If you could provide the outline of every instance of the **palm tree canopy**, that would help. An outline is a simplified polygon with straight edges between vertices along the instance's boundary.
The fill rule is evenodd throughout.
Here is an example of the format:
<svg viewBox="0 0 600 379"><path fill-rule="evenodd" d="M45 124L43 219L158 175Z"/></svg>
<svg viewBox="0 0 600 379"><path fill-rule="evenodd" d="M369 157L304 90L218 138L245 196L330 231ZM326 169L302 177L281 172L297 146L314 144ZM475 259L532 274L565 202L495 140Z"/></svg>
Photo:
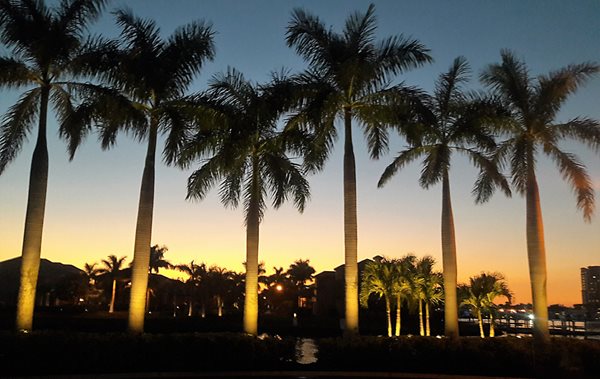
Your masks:
<svg viewBox="0 0 600 379"><path fill-rule="evenodd" d="M192 261L188 264L181 264L173 266L176 270L183 272L189 276L188 282L196 285L199 284L205 280L208 272L205 264L203 263L197 264Z"/></svg>
<svg viewBox="0 0 600 379"><path fill-rule="evenodd" d="M195 159L203 159L203 165L190 176L188 182L188 198L202 200L211 188L221 181L219 192L222 201L226 206L237 207L242 200L247 219L252 202L257 208L261 220L266 206L267 197L271 197L273 207L278 209L287 199L292 200L296 208L302 212L309 197L309 182L305 179L302 165L295 161L288 153L301 154L302 148L308 143L304 135L291 131L278 131L278 120L289 107L291 83L285 78L274 76L272 81L265 85L254 85L245 79L242 74L234 69L229 69L227 74L216 75L211 81L208 94L199 97L203 107L211 109L214 113L212 130L203 127L185 147L179 159L179 164L186 167Z"/></svg>
<svg viewBox="0 0 600 379"><path fill-rule="evenodd" d="M584 220L590 221L594 210L594 189L586 168L574 154L564 151L559 144L562 140L571 139L585 144L596 152L600 152L600 125L598 121L589 118L577 117L562 123L556 122L557 114L570 95L600 70L600 66L594 63L575 64L536 78L531 78L527 66L510 51L504 49L501 53L502 62L489 65L480 76L481 81L492 89L505 103L511 112L512 122L506 123L500 131L509 138L499 146L497 155L500 161L509 165L514 187L522 194L526 194L528 170L535 171L536 155L541 152L550 158L556 165L563 178L569 182L577 197L577 207L583 211Z"/></svg>
<svg viewBox="0 0 600 379"><path fill-rule="evenodd" d="M154 271L154 272L158 273L161 268L169 269L173 267L171 263L164 258L164 256L168 249L166 246L153 245L150 250L150 254L149 269L150 272Z"/></svg>
<svg viewBox="0 0 600 379"><path fill-rule="evenodd" d="M462 86L469 78L470 68L464 57L458 57L454 61L449 70L438 78L433 95L423 97L413 110L413 122L420 134L418 139L408 140L410 147L402 151L385 170L378 183L379 188L385 185L394 174L408 164L423 157L423 166L419 182L423 188L427 188L439 182L450 169L452 152L456 151L467 156L480 173L472 192L478 202L487 201L493 193L496 186L500 187L506 195L510 196L510 189L507 181L489 155L496 146L493 131L489 126L506 120L505 112L494 99L471 93L466 93Z"/></svg>
<svg viewBox="0 0 600 379"><path fill-rule="evenodd" d="M126 258L126 256L119 258L115 255L109 255L107 259L103 259L101 262L104 266L97 271L101 274L107 274L111 279L115 279L119 274Z"/></svg>
<svg viewBox="0 0 600 379"><path fill-rule="evenodd" d="M300 259L292 263L287 271L289 278L299 287L303 285L308 281L312 280L313 276L316 271L310 264L310 260L304 260Z"/></svg>
<svg viewBox="0 0 600 379"><path fill-rule="evenodd" d="M401 85L391 85L392 80L395 76L409 69L418 67L432 60L426 48L417 40L407 39L402 36L392 36L380 41L376 40L377 21L375 15L375 8L372 3L365 13L357 12L348 17L342 33L336 33L326 27L319 18L302 9L295 9L292 13L292 19L288 25L286 35L287 44L295 49L298 54L308 62L310 69L299 77L304 97L300 111L290 119L290 125L299 125L311 127L321 131L317 140L321 145L312 158L317 166L325 159L336 136L334 122L337 115L345 109L352 109L352 116L359 120L365 132L371 156L376 158L387 150L388 134L384 126L389 125L393 114L397 113L399 105L406 103L407 98L411 98L419 94L418 90Z"/></svg>
<svg viewBox="0 0 600 379"><path fill-rule="evenodd" d="M88 24L98 18L107 1L103 0L62 0L55 8L48 8L44 1L2 0L0 4L0 41L10 50L10 56L0 56L0 86L14 89L27 88L16 103L10 107L2 122L0 130L0 174L4 171L5 167L16 157L40 112L39 106L43 91L49 91L49 97L58 115L60 137L67 137L69 127L66 122L73 114L72 96L88 90L90 85L69 81L79 69L79 56L86 50L90 56L96 55L94 48L103 45L100 38L84 37Z"/></svg>
<svg viewBox="0 0 600 379"><path fill-rule="evenodd" d="M509 291L507 284L503 275L499 273L481 273L480 275L469 278L470 284L467 286L462 284L459 288L460 297L462 301L462 304L466 305L476 310L492 310L494 307L494 301L497 297L502 296L506 297L510 303L513 294Z"/></svg>
<svg viewBox="0 0 600 379"><path fill-rule="evenodd" d="M361 306L365 307L368 305L368 301L372 294L380 298L385 297L388 301L392 301L397 291L399 276L399 271L396 262L385 258L381 258L367 263L362 274L361 283L361 289L359 297Z"/></svg>
<svg viewBox="0 0 600 379"><path fill-rule="evenodd" d="M164 152L165 161L169 164L173 162L195 109L182 99L185 92L206 61L214 58L214 47L212 26L201 21L191 23L180 27L167 39L162 39L160 30L155 22L135 17L129 9L121 9L114 12L117 23L121 28L120 39L111 42L111 49L104 49L100 60L95 56L89 56L82 60L80 73L94 76L109 88L101 87L77 109L77 117L74 121L85 120L88 125L94 122L98 123L103 149L114 145L118 130L124 130L141 139L147 134L151 118L156 119L159 130L167 135ZM82 138L79 134L70 138Z"/></svg>
<svg viewBox="0 0 600 379"><path fill-rule="evenodd" d="M417 260L415 264L415 274L418 279L417 288L418 290L419 298L428 302L437 303L441 301L443 296L443 277L441 272L435 272L433 268L435 264L435 259L429 255Z"/></svg>

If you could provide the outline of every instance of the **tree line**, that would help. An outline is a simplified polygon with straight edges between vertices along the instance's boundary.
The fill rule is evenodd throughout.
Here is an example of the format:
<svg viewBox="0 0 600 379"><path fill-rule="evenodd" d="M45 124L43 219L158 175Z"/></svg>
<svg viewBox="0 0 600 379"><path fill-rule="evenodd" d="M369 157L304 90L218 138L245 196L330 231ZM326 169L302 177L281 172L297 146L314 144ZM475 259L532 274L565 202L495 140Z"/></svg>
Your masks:
<svg viewBox="0 0 600 379"><path fill-rule="evenodd" d="M307 62L307 70L297 74L277 73L266 83L253 83L233 68L210 79L208 90L194 95L186 92L205 62L214 58L214 28L201 20L179 27L169 38L162 38L156 22L136 17L130 9L120 9L113 12L120 35L115 39L87 35L87 26L101 15L108 0L64 0L49 8L43 1L1 0L0 5L0 39L10 55L0 57L0 86L25 91L5 115L0 131L0 174L14 158L37 120L37 138L32 160L22 255L21 281L17 307L17 330L31 330L40 254L48 174L48 157L46 135L48 106L52 105L59 122L59 135L66 140L71 159L87 135L96 131L105 150L113 146L119 133L125 132L148 144L140 192L129 306L129 331L143 332L151 242L157 139L164 135L163 159L166 164L187 168L198 165L188 180L188 198L202 200L211 188L218 187L223 205L244 208L247 236L244 311L244 332L257 334L259 227L269 201L275 209L290 200L301 213L310 197L307 175L320 171L343 129L344 147L345 329L350 333L358 333L357 209L355 160L352 134L354 122L362 127L372 159L380 158L388 151L389 133L399 133L408 144L384 171L378 185L383 186L401 167L422 158L421 184L425 189L442 182L442 259L445 294L445 335L458 337L456 245L449 176L452 153L466 154L479 173L473 191L477 203L488 200L497 186L508 196L513 189L526 198L526 235L535 318L533 331L538 341L548 340L545 249L536 165L541 154L550 157L573 190L586 221L591 220L594 208L594 189L583 162L560 146L561 140L576 140L600 153L600 128L597 121L581 116L559 124L555 117L569 96L600 70L596 63L575 64L533 78L524 62L509 50L501 50L501 62L486 66L478 77L489 91L477 94L464 88L471 72L465 58L457 58L446 73L441 74L431 94L397 81L403 73L433 61L429 50L417 40L399 35L378 39L374 5L348 16L341 32L328 28L320 18L303 9L294 9L285 31L286 44Z"/></svg>

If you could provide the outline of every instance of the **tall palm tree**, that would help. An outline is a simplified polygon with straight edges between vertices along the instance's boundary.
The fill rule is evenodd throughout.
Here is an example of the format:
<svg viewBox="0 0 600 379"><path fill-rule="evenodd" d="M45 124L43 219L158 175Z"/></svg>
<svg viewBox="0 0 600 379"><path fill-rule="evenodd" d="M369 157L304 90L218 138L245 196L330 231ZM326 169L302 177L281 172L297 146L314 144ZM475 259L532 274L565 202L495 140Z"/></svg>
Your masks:
<svg viewBox="0 0 600 379"><path fill-rule="evenodd" d="M418 296L420 335L430 336L430 305L441 302L443 295L442 287L443 281L443 277L441 273L432 271L435 264L435 259L430 256L425 256L418 260L415 266L416 274L419 279L418 286ZM423 315L423 302L425 305L425 315Z"/></svg>
<svg viewBox="0 0 600 379"><path fill-rule="evenodd" d="M598 65L590 63L571 65L545 75L538 76L535 80L531 78L526 64L517 58L509 50L502 50L501 55L502 63L488 65L479 79L503 99L512 112L513 122L508 123L504 131L508 139L499 146L498 155L500 161L509 164L513 185L520 194L526 197L526 224L527 248L534 315L534 335L538 341L542 343L549 340L546 282L546 260L544 234L539 191L536 174L536 163L540 152L554 160L563 178L569 182L577 197L577 207L583 211L584 220L590 221L594 210L594 190L586 168L574 154L564 151L559 142L569 139L582 142L597 152L600 152L600 127L597 120L578 117L562 123L556 121L556 115L569 96L574 92L600 69Z"/></svg>
<svg viewBox="0 0 600 379"><path fill-rule="evenodd" d="M195 264L193 260L188 264L181 264L172 266L177 270L182 272L190 276L186 282L189 292L188 317L190 317L193 315L193 305L197 289L200 286L205 286L204 280L205 282L208 272L205 263ZM205 317L205 304L202 300L202 317Z"/></svg>
<svg viewBox="0 0 600 379"><path fill-rule="evenodd" d="M486 155L496 147L491 131L484 126L500 118L502 114L491 100L473 98L464 93L462 86L468 79L469 67L465 59L461 57L455 59L448 72L440 76L436 83L434 95L423 102L414 110L421 135L419 140L409 140L409 147L401 152L385 170L377 185L382 188L397 171L413 161L424 157L420 180L421 187L427 188L442 181L442 208L441 231L445 301L445 335L452 338L458 337L458 305L456 293L457 279L457 260L454 223L450 192L450 181L449 176L452 152L457 152L468 156L472 164L481 171L473 190L477 202L486 202L493 193L495 186L500 186L506 194L510 195L509 185L492 159Z"/></svg>
<svg viewBox="0 0 600 379"><path fill-rule="evenodd" d="M358 121L364 128L371 156L376 158L387 149L388 134L384 128L386 124L384 119L397 104L399 97L412 92L401 86L389 86L390 81L398 74L431 61L428 50L416 40L405 39L401 36L392 36L380 41L375 40L377 24L372 3L365 13L356 12L346 19L343 33L336 33L326 27L319 18L301 9L295 9L286 32L287 44L309 63L310 68L302 77L306 100L297 115L290 120L290 125L296 124L320 131L314 141L320 145L312 154L312 158L322 162L331 149L337 134L334 122L338 115L344 118L344 230L345 252L345 321L346 332L358 333L358 284L357 245L356 173L352 133L352 120Z"/></svg>
<svg viewBox="0 0 600 379"><path fill-rule="evenodd" d="M397 295L397 283L399 279L398 274L397 262L384 258L379 258L367 263L362 274L361 282L360 303L363 307L367 307L370 296L375 295L379 298L384 298L386 310L387 326L387 333L390 338L393 334L391 316L393 302Z"/></svg>
<svg viewBox="0 0 600 379"><path fill-rule="evenodd" d="M259 227L265 211L267 198L271 196L273 207L277 208L290 198L301 213L309 196L309 185L304 176L303 168L286 154L300 151L298 133L288 132L278 132L277 123L289 106L289 84L285 79L275 77L268 85L258 86L246 81L242 74L230 68L228 73L215 76L210 84L210 90L204 106L213 110L217 125L208 138L205 130L201 130L195 140L186 147L180 159L182 166L188 165L196 158L206 158L203 165L190 176L188 182L188 198L203 199L209 190L220 181L220 199L226 206L237 207L243 198L247 234L246 255L246 271L244 307L244 332L257 335L258 305L258 261Z"/></svg>
<svg viewBox="0 0 600 379"><path fill-rule="evenodd" d="M478 319L480 334L481 339L485 337L483 326L483 317L482 315L484 311L490 311L490 337L494 337L494 331L493 322L494 322L492 310L494 306L493 302L497 296L506 296L510 302L511 295L503 276L498 273L483 273L469 279L470 285L459 285L459 290L462 304L467 306L473 310L476 314Z"/></svg>
<svg viewBox="0 0 600 379"><path fill-rule="evenodd" d="M101 261L104 266L98 270L99 274L105 274L107 278L109 278L112 283L112 287L111 298L109 308L109 313L113 313L116 296L117 281L120 276L121 270L126 256L119 258L114 255L109 255L108 259L104 259Z"/></svg>
<svg viewBox="0 0 600 379"><path fill-rule="evenodd" d="M135 17L130 10L119 10L115 12L117 23L121 28L120 38L113 50L105 52L102 59L88 60L84 72L94 74L107 86L102 95L90 98L78 108L77 114L89 124L94 122L99 125L103 149L115 144L117 132L123 130L131 132L140 139L147 138L147 150L141 185L135 239L128 327L130 332L139 333L143 331L147 290L153 215L156 149L158 133L167 134L163 155L166 163L171 165L182 142L192 110L183 100L184 94L205 61L214 57L213 30L202 22L194 22L178 28L167 40L163 39L155 22Z"/></svg>
<svg viewBox="0 0 600 379"><path fill-rule="evenodd" d="M105 5L106 0L63 0L54 8L48 8L43 1L11 0L1 0L0 5L0 40L10 52L10 57L0 55L0 86L12 89L27 89L16 103L10 107L0 127L0 174L17 155L37 119L37 137L31 164L29 187L22 252L22 262L17 307L16 330L30 331L32 327L36 288L39 270L48 176L47 122L48 104L52 104L61 122L60 133L63 138L69 135L62 122L72 111L70 89L76 90L87 85L71 81L78 55L84 47L85 34L88 24L97 19Z"/></svg>

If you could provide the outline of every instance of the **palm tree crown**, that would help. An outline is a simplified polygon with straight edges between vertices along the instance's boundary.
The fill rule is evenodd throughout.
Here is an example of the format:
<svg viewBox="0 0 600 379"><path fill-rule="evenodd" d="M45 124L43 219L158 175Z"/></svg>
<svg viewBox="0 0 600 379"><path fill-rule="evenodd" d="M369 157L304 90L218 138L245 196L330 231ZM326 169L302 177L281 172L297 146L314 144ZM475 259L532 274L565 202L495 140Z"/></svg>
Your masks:
<svg viewBox="0 0 600 379"><path fill-rule="evenodd" d="M398 36L389 37L381 41L375 40L377 25L374 6L371 4L365 13L357 12L348 17L342 33L336 33L326 27L319 18L301 9L294 10L286 34L287 44L309 63L309 68L300 78L302 99L300 109L289 121L289 127L309 128L317 131L314 148L309 154L308 161L318 169L330 152L337 133L334 122L338 115L343 116L345 137L344 148L344 213L345 235L345 290L346 308L345 312L346 330L350 333L358 333L358 284L357 248L356 179L354 151L352 140L352 119L357 120L364 129L371 157L376 158L387 149L388 135L386 128L401 104L418 91L399 85L390 85L395 76L407 70L431 61L428 50L417 41Z"/></svg>
<svg viewBox="0 0 600 379"><path fill-rule="evenodd" d="M546 283L546 263L544 233L539 190L536 175L536 164L540 152L553 160L563 178L569 182L577 197L577 207L583 211L584 220L590 221L594 210L594 189L586 168L574 154L564 151L559 142L569 139L584 143L596 152L600 152L600 125L597 120L580 117L561 123L555 121L558 112L569 96L575 92L583 83L600 70L600 65L589 63L571 65L546 75L541 75L535 80L531 78L525 63L516 58L512 52L504 49L501 53L502 63L489 65L481 75L481 81L492 89L505 103L511 114L511 122L507 122L500 131L509 139L500 144L497 153L498 161L509 166L513 185L519 193L526 196L526 224L527 244L534 313L534 333L536 340L543 343L549 340Z"/></svg>

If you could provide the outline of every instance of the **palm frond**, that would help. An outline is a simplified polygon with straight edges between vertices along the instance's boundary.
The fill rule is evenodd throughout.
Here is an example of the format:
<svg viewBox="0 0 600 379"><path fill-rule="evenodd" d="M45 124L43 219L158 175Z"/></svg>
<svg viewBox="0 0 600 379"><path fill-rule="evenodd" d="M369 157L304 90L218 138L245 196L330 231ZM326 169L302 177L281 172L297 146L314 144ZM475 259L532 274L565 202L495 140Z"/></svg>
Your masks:
<svg viewBox="0 0 600 379"><path fill-rule="evenodd" d="M468 81L471 70L466 58L460 56L455 59L447 72L439 76L438 80L436 81L434 94L441 118L444 120L448 117L453 103L462 103L464 99L463 93L460 86Z"/></svg>
<svg viewBox="0 0 600 379"><path fill-rule="evenodd" d="M288 47L294 47L297 53L302 57L317 67L322 67L333 60L330 54L330 47L331 41L334 37L332 33L326 29L321 20L317 17L302 9L298 8L292 11L292 19L288 24L286 31L286 40Z"/></svg>
<svg viewBox="0 0 600 379"><path fill-rule="evenodd" d="M346 20L343 32L346 41L353 51L360 53L373 49L373 43L375 39L375 32L377 27L374 4L370 4L366 12L364 13L357 11L350 15Z"/></svg>
<svg viewBox="0 0 600 379"><path fill-rule="evenodd" d="M473 165L479 169L479 174L472 191L471 192L474 197L476 203L482 203L488 201L494 193L496 187L499 187L508 198L512 195L509 184L506 178L498 169L498 165L493 158L484 154L479 151L469 148L459 148L456 150L467 155Z"/></svg>
<svg viewBox="0 0 600 379"><path fill-rule="evenodd" d="M422 187L426 189L440 181L443 177L444 173L449 170L450 164L451 150L446 144L439 144L438 145L432 146L428 149L427 154L423 162L423 165L419 182Z"/></svg>
<svg viewBox="0 0 600 379"><path fill-rule="evenodd" d="M24 62L10 57L0 57L0 86L9 89L14 89L33 84L36 80L36 76Z"/></svg>
<svg viewBox="0 0 600 379"><path fill-rule="evenodd" d="M77 36L80 37L85 30L89 22L98 18L108 2L108 0L62 0L58 8L58 20L60 20L60 29Z"/></svg>
<svg viewBox="0 0 600 379"><path fill-rule="evenodd" d="M24 93L14 105L10 107L8 111L5 115L0 130L0 175L6 167L17 155L39 112L39 102L41 89L35 88Z"/></svg>
<svg viewBox="0 0 600 379"><path fill-rule="evenodd" d="M585 144L596 152L600 152L600 123L599 121L587 118L575 118L565 123L554 126L558 135L563 138L570 138Z"/></svg>
<svg viewBox="0 0 600 379"><path fill-rule="evenodd" d="M397 157L393 160L391 164L387 166L378 182L378 187L383 187L391 178L396 172L423 155L429 153L433 148L429 146L416 146L405 150L399 153Z"/></svg>

